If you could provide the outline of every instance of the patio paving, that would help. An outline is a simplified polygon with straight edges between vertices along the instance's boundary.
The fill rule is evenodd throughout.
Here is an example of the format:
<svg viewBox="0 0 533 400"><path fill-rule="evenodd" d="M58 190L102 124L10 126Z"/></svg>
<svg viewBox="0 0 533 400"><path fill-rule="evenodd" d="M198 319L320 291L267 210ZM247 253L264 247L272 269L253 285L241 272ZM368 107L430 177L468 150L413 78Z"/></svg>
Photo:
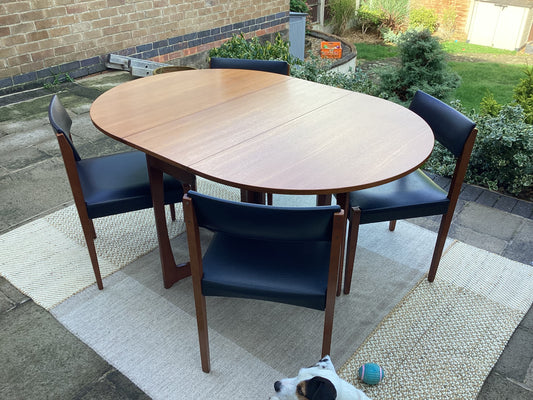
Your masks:
<svg viewBox="0 0 533 400"><path fill-rule="evenodd" d="M20 292L4 279L0 277L0 398L31 398L24 395L26 386L44 383L47 391L37 398L86 399L143 399L148 397L128 379L67 330L46 311ZM52 93L44 88L0 98L0 234L72 203L72 198L56 140L48 123L47 108ZM533 267L533 203L501 195L476 186L464 185L450 233L452 238ZM533 399L533 313L530 309L512 337L498 362L485 382L478 399ZM91 102L104 90L131 78L127 72L111 72L54 87L73 118L74 139L81 153L88 157L127 149L123 145L105 136L94 128L88 115ZM423 227L436 231L440 218L429 217L409 220ZM434 177L443 186L448 185L450 180L440 177Z"/></svg>

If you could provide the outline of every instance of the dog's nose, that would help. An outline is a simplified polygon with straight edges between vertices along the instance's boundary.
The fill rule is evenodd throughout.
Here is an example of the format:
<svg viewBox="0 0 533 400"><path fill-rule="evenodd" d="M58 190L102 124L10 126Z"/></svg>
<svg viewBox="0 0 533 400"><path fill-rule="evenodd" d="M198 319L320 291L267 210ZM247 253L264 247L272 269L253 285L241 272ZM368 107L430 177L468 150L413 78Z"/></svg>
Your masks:
<svg viewBox="0 0 533 400"><path fill-rule="evenodd" d="M274 384L274 388L276 392L279 392L281 389L281 383L280 381L276 381Z"/></svg>

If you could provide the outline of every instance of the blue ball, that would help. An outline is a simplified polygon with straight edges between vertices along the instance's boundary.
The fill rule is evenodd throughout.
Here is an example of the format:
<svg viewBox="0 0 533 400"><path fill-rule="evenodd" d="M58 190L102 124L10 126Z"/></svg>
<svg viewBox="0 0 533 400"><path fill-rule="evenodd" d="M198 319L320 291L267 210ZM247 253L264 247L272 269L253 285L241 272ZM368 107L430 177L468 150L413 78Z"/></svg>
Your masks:
<svg viewBox="0 0 533 400"><path fill-rule="evenodd" d="M375 385L381 382L384 377L384 372L382 368L378 364L372 363L367 363L359 368L358 373L358 377L365 383L371 385Z"/></svg>

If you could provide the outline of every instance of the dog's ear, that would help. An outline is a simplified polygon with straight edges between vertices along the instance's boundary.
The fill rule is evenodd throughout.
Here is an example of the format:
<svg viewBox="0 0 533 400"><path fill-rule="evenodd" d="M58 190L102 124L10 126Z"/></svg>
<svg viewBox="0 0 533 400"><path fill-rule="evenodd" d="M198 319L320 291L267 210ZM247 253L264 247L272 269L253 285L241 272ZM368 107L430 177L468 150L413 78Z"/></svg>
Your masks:
<svg viewBox="0 0 533 400"><path fill-rule="evenodd" d="M298 398L313 400L335 400L337 396L336 390L333 384L328 379L321 377L313 377L312 379L302 382L298 386L297 390Z"/></svg>

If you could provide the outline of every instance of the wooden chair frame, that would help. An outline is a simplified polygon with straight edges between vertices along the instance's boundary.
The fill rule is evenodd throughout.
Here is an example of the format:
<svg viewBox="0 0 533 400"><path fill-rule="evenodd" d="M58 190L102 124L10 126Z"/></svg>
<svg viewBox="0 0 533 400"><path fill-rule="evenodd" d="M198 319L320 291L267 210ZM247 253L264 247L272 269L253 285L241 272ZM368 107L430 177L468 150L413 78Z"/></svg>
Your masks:
<svg viewBox="0 0 533 400"><path fill-rule="evenodd" d="M202 258L202 253L199 228L191 198L185 194L183 200L183 205L189 249L190 260L199 340L202 370L206 373L210 373L210 358L206 304L205 297L202 292L201 280L203 275ZM322 356L330 354L331 346L336 291L342 247L345 237L345 221L343 209L333 215L333 219L332 238L329 265L328 279L322 346Z"/></svg>
<svg viewBox="0 0 533 400"><path fill-rule="evenodd" d="M428 275L428 281L433 282L435 278L451 223L464 179L477 134L477 129L473 128L465 142L462 152L457 160L450 186L448 197L450 201L447 211L442 216L437 238ZM358 234L361 216L361 209L358 207L352 207L349 216L350 226L348 230L347 252L346 257L344 285L344 293L349 294L350 290L358 238ZM394 231L396 224L396 220L389 221L389 230Z"/></svg>

